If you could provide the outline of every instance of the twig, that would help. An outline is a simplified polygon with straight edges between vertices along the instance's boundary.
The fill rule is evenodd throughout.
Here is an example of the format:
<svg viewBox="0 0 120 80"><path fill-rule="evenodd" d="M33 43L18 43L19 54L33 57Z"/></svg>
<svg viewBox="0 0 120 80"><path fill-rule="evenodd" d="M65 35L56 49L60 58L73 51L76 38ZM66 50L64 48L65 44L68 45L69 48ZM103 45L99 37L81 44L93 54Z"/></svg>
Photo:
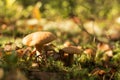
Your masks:
<svg viewBox="0 0 120 80"><path fill-rule="evenodd" d="M112 79L115 73L111 73L113 74L111 75L109 80L113 80Z"/></svg>
<svg viewBox="0 0 120 80"><path fill-rule="evenodd" d="M105 75L103 75L103 80L105 80Z"/></svg>

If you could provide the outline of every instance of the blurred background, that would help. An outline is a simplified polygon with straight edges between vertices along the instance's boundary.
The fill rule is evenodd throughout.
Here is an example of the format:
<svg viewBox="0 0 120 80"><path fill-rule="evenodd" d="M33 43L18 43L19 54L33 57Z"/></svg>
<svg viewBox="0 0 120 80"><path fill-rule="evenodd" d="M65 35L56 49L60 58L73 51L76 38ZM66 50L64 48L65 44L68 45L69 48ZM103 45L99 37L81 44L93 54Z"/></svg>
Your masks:
<svg viewBox="0 0 120 80"><path fill-rule="evenodd" d="M11 40L20 38L31 32L35 31L46 30L54 32L57 36L61 38L61 36L62 36L63 41L68 39L74 43L72 44L80 44L81 40L84 43L91 41L91 37L96 39L96 40L104 42L115 41L120 39L120 34L119 36L120 28L120 2L119 0L72 0L25 0L0 0L0 44L4 43L6 39L7 40ZM73 36L77 36L75 37L73 39ZM64 35L61 34L66 34ZM86 36L81 36L84 35Z"/></svg>

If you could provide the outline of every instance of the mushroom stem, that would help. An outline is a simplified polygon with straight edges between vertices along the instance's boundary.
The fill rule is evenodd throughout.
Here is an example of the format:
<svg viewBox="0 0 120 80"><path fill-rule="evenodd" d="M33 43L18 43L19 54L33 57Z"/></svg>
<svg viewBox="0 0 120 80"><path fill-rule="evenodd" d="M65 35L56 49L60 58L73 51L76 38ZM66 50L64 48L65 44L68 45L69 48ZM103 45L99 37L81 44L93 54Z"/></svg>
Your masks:
<svg viewBox="0 0 120 80"><path fill-rule="evenodd" d="M68 57L68 66L72 66L74 57L74 54L69 54Z"/></svg>
<svg viewBox="0 0 120 80"><path fill-rule="evenodd" d="M68 56L65 56L65 52L63 50L59 50L60 58L60 59L64 64L64 66L68 66L69 61L68 60Z"/></svg>
<svg viewBox="0 0 120 80"><path fill-rule="evenodd" d="M44 46L40 45L35 45L36 50L40 53L42 52L42 47Z"/></svg>
<svg viewBox="0 0 120 80"><path fill-rule="evenodd" d="M67 52L68 56L65 56L65 52L61 50L59 51L60 55L60 59L64 62L65 66L72 66L74 57L74 54L68 54Z"/></svg>

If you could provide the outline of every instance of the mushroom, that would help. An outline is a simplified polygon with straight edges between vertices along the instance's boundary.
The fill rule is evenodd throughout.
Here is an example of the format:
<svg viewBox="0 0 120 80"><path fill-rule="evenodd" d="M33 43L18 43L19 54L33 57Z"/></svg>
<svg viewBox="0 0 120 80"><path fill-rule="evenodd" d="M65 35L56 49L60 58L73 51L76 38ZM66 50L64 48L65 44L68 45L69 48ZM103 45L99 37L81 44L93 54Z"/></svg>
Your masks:
<svg viewBox="0 0 120 80"><path fill-rule="evenodd" d="M90 56L90 57L96 55L92 52L94 51L90 48L86 49L84 51L85 55L86 54Z"/></svg>
<svg viewBox="0 0 120 80"><path fill-rule="evenodd" d="M98 51L104 52L103 57L103 59L102 60L108 63L110 59L113 55L113 53L112 49L110 45L105 43L99 43L97 47Z"/></svg>
<svg viewBox="0 0 120 80"><path fill-rule="evenodd" d="M61 49L61 51L63 54L62 55L64 57L65 56L66 57L67 56L69 58L67 59L67 63L65 63L66 64L66 66L71 66L73 64L74 54L79 54L80 53L80 49L75 46L68 46L68 47L64 47L63 49ZM67 53L67 54L64 53ZM68 55L67 55L68 54Z"/></svg>
<svg viewBox="0 0 120 80"><path fill-rule="evenodd" d="M109 50L111 48L109 44L103 43L99 43L97 46L97 48L98 50L103 52Z"/></svg>
<svg viewBox="0 0 120 80"><path fill-rule="evenodd" d="M35 46L36 50L39 52L41 52L42 48L44 45L45 44L46 44L56 39L56 36L50 32L41 31L37 31L39 32L36 32L29 34L25 37L23 38L22 42L24 45L31 46Z"/></svg>
<svg viewBox="0 0 120 80"><path fill-rule="evenodd" d="M72 46L72 45L70 41L66 41L63 45L64 45L64 47Z"/></svg>

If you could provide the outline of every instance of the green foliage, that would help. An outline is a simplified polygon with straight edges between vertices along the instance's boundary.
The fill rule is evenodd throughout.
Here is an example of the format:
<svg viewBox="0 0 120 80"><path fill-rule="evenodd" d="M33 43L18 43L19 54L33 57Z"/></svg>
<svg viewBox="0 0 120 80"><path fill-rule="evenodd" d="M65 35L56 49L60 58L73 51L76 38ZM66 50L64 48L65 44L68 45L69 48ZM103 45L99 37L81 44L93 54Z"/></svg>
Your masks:
<svg viewBox="0 0 120 80"><path fill-rule="evenodd" d="M45 16L59 16L57 15L61 16L62 15L63 17L67 17L76 15L80 17L81 18L90 18L90 17L102 19L103 18L112 18L112 16L120 14L119 13L119 9L117 8L119 5L119 1L117 0L111 1L113 0L108 1L102 0L76 0L78 1L72 0L56 0L58 1L53 0L49 1L50 0L45 0L41 1L42 3L41 11L43 12ZM49 14L49 15L46 14L50 13Z"/></svg>
<svg viewBox="0 0 120 80"><path fill-rule="evenodd" d="M15 51L9 52L4 52L3 50L2 59L1 57L2 64L0 64L1 67L7 70L11 70L12 69L17 68L18 58L16 55L16 52Z"/></svg>
<svg viewBox="0 0 120 80"><path fill-rule="evenodd" d="M47 62L46 71L55 72L60 72L64 70L65 68L63 64L63 62L59 61L55 61L51 58L49 58Z"/></svg>
<svg viewBox="0 0 120 80"><path fill-rule="evenodd" d="M33 5L40 0L20 0L17 2L19 2L25 7L29 7L27 6Z"/></svg>
<svg viewBox="0 0 120 80"><path fill-rule="evenodd" d="M89 18L93 17L91 18L103 19L107 18L112 19L114 15L115 16L118 15L120 12L118 6L119 8L119 0L113 0L115 1L109 0L111 1L99 0L101 1L97 0L76 0L78 1L70 0L56 0L58 1L54 0L39 0L41 1L37 0L1 0L0 3L1 10L0 11L0 15L1 17L5 17L6 20L10 19L11 20L16 19L14 20L25 17L26 18L30 17L31 13L30 15L31 10L36 3L40 2L42 5L40 9L41 13L42 11L42 16L51 19L62 17L68 17L77 16L81 18L82 19ZM2 12L4 11L5 13Z"/></svg>

